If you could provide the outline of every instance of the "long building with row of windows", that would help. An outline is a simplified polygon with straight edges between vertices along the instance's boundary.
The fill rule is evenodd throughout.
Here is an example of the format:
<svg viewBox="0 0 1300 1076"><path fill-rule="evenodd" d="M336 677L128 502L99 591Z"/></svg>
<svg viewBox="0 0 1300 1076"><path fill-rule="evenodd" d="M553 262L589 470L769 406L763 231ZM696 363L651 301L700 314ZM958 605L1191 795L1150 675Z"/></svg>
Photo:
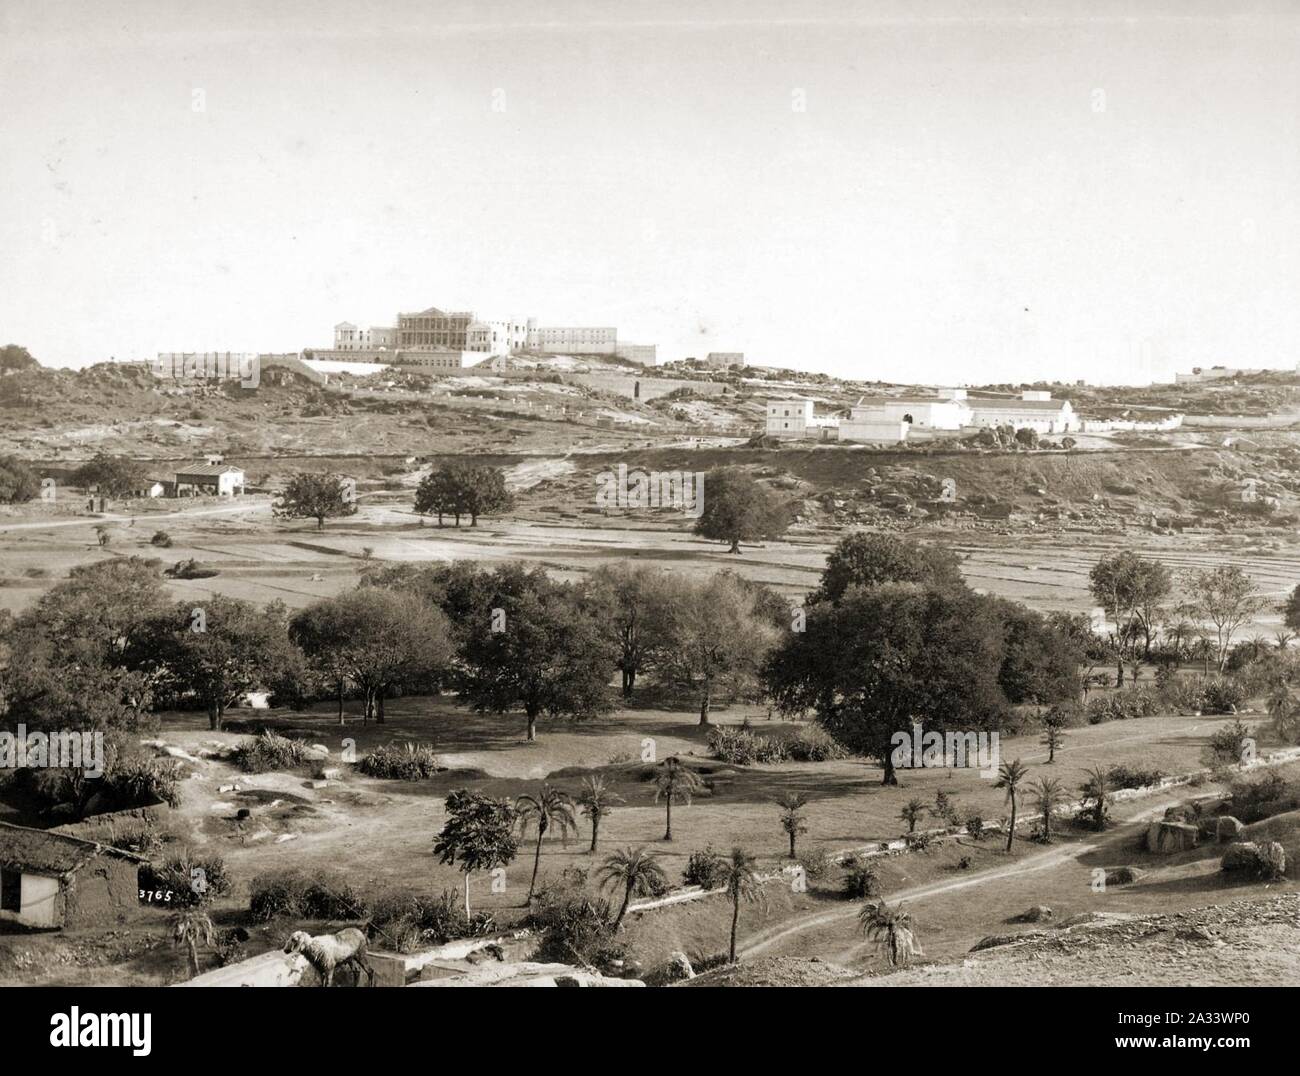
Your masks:
<svg viewBox="0 0 1300 1076"><path fill-rule="evenodd" d="M341 322L334 327L333 349L316 351L318 357L345 361L388 362L410 365L432 365L419 361L421 353L436 353L442 357L435 365L444 365L447 356L458 352L472 360L474 356L500 356L522 351L617 357L639 365L652 366L656 361L656 346L619 341L616 327L573 327L541 326L536 318L484 319L469 311L447 311L432 306L424 311L397 314L396 326L376 326L365 330L350 322Z"/></svg>

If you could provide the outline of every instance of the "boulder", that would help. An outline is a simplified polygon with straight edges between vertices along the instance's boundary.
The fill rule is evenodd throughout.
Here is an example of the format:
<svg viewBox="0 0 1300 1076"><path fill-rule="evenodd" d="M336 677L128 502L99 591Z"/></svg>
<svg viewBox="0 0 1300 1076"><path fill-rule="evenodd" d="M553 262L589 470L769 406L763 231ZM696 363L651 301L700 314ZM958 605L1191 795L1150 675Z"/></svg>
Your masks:
<svg viewBox="0 0 1300 1076"><path fill-rule="evenodd" d="M1239 840L1246 826L1239 820L1231 816L1222 816L1217 819L1215 834L1218 843L1229 843Z"/></svg>
<svg viewBox="0 0 1300 1076"><path fill-rule="evenodd" d="M1194 804L1180 804L1169 807L1164 814L1164 820L1191 823L1195 823L1199 815L1199 811Z"/></svg>
<svg viewBox="0 0 1300 1076"><path fill-rule="evenodd" d="M1197 827L1184 822L1168 821L1152 822L1148 827L1145 835L1146 847L1151 852L1162 854L1173 854L1197 847L1199 837Z"/></svg>
<svg viewBox="0 0 1300 1076"><path fill-rule="evenodd" d="M1254 842L1243 841L1230 844L1223 855L1221 862L1221 870L1228 872L1246 870L1254 870L1258 868L1260 850L1259 845Z"/></svg>
<svg viewBox="0 0 1300 1076"><path fill-rule="evenodd" d="M1022 922L1041 922L1052 919L1053 911L1050 907L1043 905L1039 905L1031 907L1016 917L1015 921Z"/></svg>
<svg viewBox="0 0 1300 1076"><path fill-rule="evenodd" d="M336 767L319 766L315 769L313 777L317 780L327 781L340 779L341 775L341 770Z"/></svg>
<svg viewBox="0 0 1300 1076"><path fill-rule="evenodd" d="M1107 886L1132 884L1140 880L1146 873L1140 869L1130 866L1123 866L1116 868L1108 869L1105 874L1105 882Z"/></svg>
<svg viewBox="0 0 1300 1076"><path fill-rule="evenodd" d="M679 951L675 951L670 954L668 962L664 969L663 978L665 982L672 982L693 979L696 974L687 956Z"/></svg>

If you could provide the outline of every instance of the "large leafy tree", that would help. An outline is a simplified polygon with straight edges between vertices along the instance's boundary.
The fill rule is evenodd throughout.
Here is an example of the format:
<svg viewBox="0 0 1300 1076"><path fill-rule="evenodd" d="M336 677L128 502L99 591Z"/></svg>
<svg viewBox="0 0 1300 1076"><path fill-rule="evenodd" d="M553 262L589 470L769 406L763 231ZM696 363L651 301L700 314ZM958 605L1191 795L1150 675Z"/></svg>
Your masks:
<svg viewBox="0 0 1300 1076"><path fill-rule="evenodd" d="M454 652L450 626L441 611L416 595L383 588L364 587L314 604L298 614L289 623L290 635L320 672L335 683L340 693L340 723L342 719L342 682L350 680L360 688L364 699L363 722L384 720L384 700L391 689L435 686L450 667Z"/></svg>
<svg viewBox="0 0 1300 1076"><path fill-rule="evenodd" d="M86 487L97 487L99 491L109 496L123 496L139 489L144 484L145 474L143 465L131 459L100 452L74 472L73 481L78 485Z"/></svg>
<svg viewBox="0 0 1300 1076"><path fill-rule="evenodd" d="M1221 672L1227 661L1233 637L1239 629L1263 609L1266 604L1252 578L1239 567L1232 565L1222 565L1214 568L1189 573L1186 583L1187 599L1186 610L1195 618L1210 625L1215 632L1218 667Z"/></svg>
<svg viewBox="0 0 1300 1076"><path fill-rule="evenodd" d="M1282 615L1285 626L1295 632L1300 632L1300 584L1297 584L1286 599L1279 607L1279 611Z"/></svg>
<svg viewBox="0 0 1300 1076"><path fill-rule="evenodd" d="M1172 581L1167 568L1158 561L1140 557L1128 550L1101 558L1089 573L1090 588L1094 597L1116 623L1115 646L1117 661L1117 680L1122 683L1125 657L1135 653L1139 639L1142 644L1142 656L1148 656L1163 603L1172 591Z"/></svg>
<svg viewBox="0 0 1300 1076"><path fill-rule="evenodd" d="M174 693L192 696L205 707L212 730L221 730L226 709L247 692L270 681L290 654L285 609L279 602L260 608L246 601L219 596L205 598L201 605L185 601L149 620L133 643L129 659L135 668L160 673L164 686Z"/></svg>
<svg viewBox="0 0 1300 1076"><path fill-rule="evenodd" d="M438 467L422 478L416 490L414 508L421 516L430 513L436 514L441 527L444 515L452 515L458 528L462 516L470 516L471 526L476 526L480 515L488 515L507 510L513 505L513 498L506 485L504 472L500 468L469 465L459 462L449 462Z"/></svg>
<svg viewBox="0 0 1300 1076"><path fill-rule="evenodd" d="M701 492L697 494L703 502L702 510L694 529L696 533L704 537L729 543L729 552L739 554L741 541L761 541L778 537L788 529L791 518L790 506L773 491L739 469L723 468L707 472Z"/></svg>
<svg viewBox="0 0 1300 1076"><path fill-rule="evenodd" d="M927 731L993 729L1002 723L1007 703L998 679L1004 655L1003 632L993 607L972 592L931 589L910 582L850 589L836 606L821 602L809 608L805 632L789 634L767 663L765 675L769 691L783 713L813 709L819 722L845 746L881 763L884 784L897 784L892 743L895 733L910 734L913 723L921 723Z"/></svg>
<svg viewBox="0 0 1300 1076"><path fill-rule="evenodd" d="M8 657L4 674L4 694L10 717L33 728L134 729L147 722L153 677L133 667L128 655L150 619L167 605L158 560L125 557L78 566L10 624L7 634Z"/></svg>
<svg viewBox="0 0 1300 1076"><path fill-rule="evenodd" d="M40 491L40 480L36 472L24 461L14 456L0 456L0 504L12 504L25 502L34 498Z"/></svg>
<svg viewBox="0 0 1300 1076"><path fill-rule="evenodd" d="M823 601L838 602L851 587L869 587L889 583L915 583L939 588L965 589L958 557L943 546L927 544L890 534L859 531L845 536L828 555L820 586L808 597L809 604Z"/></svg>
<svg viewBox="0 0 1300 1076"><path fill-rule="evenodd" d="M325 519L343 517L355 514L357 507L353 490L347 479L337 474L300 473L292 476L283 489L280 500L273 507L274 514L281 518L308 518L316 520L318 530L323 530Z"/></svg>
<svg viewBox="0 0 1300 1076"><path fill-rule="evenodd" d="M464 789L452 791L445 801L447 819L435 842L433 850L443 864L457 864L464 875L464 907L467 918L471 915L470 898L470 877L473 872L507 866L517 855L514 809L508 801L497 799Z"/></svg>
<svg viewBox="0 0 1300 1076"><path fill-rule="evenodd" d="M614 566L603 566L591 574L589 588L599 622L616 647L616 664L622 676L622 693L625 698L631 696L638 676L662 664L669 648L674 596L678 591L663 573L647 567L624 562Z"/></svg>
<svg viewBox="0 0 1300 1076"><path fill-rule="evenodd" d="M506 576L509 587L496 588L490 584L479 591L480 606L463 611L460 684L463 700L477 711L503 713L522 709L526 719L526 738L533 742L540 716L584 718L612 709L608 680L615 653L593 610L576 587L551 581L542 571Z"/></svg>
<svg viewBox="0 0 1300 1076"><path fill-rule="evenodd" d="M718 573L703 581L677 581L668 597L667 614L668 622L661 671L693 694L698 703L700 725L708 724L713 700L719 689L741 694L757 686L763 662L779 637L769 617L760 610L754 590L730 573Z"/></svg>
<svg viewBox="0 0 1300 1076"><path fill-rule="evenodd" d="M1058 630L1041 615L1015 602L987 598L1002 623L1004 646L1002 663L999 669L999 684L1009 702L1014 704L1029 703L1043 704L1076 698L1079 690L1078 668L1084 654L1071 636Z"/></svg>
<svg viewBox="0 0 1300 1076"><path fill-rule="evenodd" d="M0 347L0 375L40 369L40 364L25 347L11 343Z"/></svg>

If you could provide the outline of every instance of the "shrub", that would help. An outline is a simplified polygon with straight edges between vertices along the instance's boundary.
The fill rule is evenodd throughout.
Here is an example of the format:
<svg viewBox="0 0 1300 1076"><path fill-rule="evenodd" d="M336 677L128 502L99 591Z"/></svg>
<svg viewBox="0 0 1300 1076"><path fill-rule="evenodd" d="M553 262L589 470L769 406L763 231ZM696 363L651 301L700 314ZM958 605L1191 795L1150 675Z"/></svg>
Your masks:
<svg viewBox="0 0 1300 1076"><path fill-rule="evenodd" d="M155 546L165 548L170 548L173 543L171 536L165 531L159 530L154 533L150 539L150 543Z"/></svg>
<svg viewBox="0 0 1300 1076"><path fill-rule="evenodd" d="M842 894L845 899L852 900L868 899L878 895L879 883L878 876L874 866L868 863L864 863L853 866L847 870L842 883Z"/></svg>
<svg viewBox="0 0 1300 1076"><path fill-rule="evenodd" d="M982 841L985 834L986 825L984 819L978 814L971 814L966 819L965 825L966 831L976 842Z"/></svg>
<svg viewBox="0 0 1300 1076"><path fill-rule="evenodd" d="M436 897L409 890L390 890L376 899L370 917L371 930L399 952L407 953L460 938L485 936L496 932L496 921L490 914L482 912L466 917L457 892L448 888Z"/></svg>
<svg viewBox="0 0 1300 1076"><path fill-rule="evenodd" d="M206 567L196 560L191 558L179 562L165 569L163 574L171 578L186 579L198 579L214 577L219 574L219 570Z"/></svg>
<svg viewBox="0 0 1300 1076"><path fill-rule="evenodd" d="M232 752L232 761L246 772L255 773L295 768L305 763L307 745L304 741L282 736L270 730L263 730L250 741L239 745Z"/></svg>
<svg viewBox="0 0 1300 1076"><path fill-rule="evenodd" d="M118 763L106 777L103 791L115 810L121 810L164 803L173 808L179 807L181 800L179 764L170 760L148 759L128 759Z"/></svg>
<svg viewBox="0 0 1300 1076"><path fill-rule="evenodd" d="M388 779L415 780L427 778L445 770L433 748L427 744L386 744L375 749L364 756L358 764L358 769L369 776Z"/></svg>
<svg viewBox="0 0 1300 1076"><path fill-rule="evenodd" d="M757 734L744 727L718 726L709 731L708 746L713 757L735 765L747 765L785 761L788 754L786 744L782 741Z"/></svg>
<svg viewBox="0 0 1300 1076"><path fill-rule="evenodd" d="M250 913L255 920L265 922L281 917L352 921L366 919L371 912L365 897L340 875L320 870L309 872L296 869L283 869L256 876L250 885Z"/></svg>
<svg viewBox="0 0 1300 1076"><path fill-rule="evenodd" d="M786 752L790 760L804 762L822 762L845 758L847 753L841 744L820 726L812 725L800 729L793 738L786 743Z"/></svg>
<svg viewBox="0 0 1300 1076"><path fill-rule="evenodd" d="M1211 714L1226 713L1236 713L1239 706L1245 701L1246 695L1244 688L1235 678L1216 677L1205 682L1201 694L1201 709L1203 713Z"/></svg>
<svg viewBox="0 0 1300 1076"><path fill-rule="evenodd" d="M1235 817L1248 824L1279 813L1300 808L1300 789L1287 783L1279 773L1265 773L1255 779L1234 781L1231 786L1232 812Z"/></svg>
<svg viewBox="0 0 1300 1076"><path fill-rule="evenodd" d="M725 866L721 855L713 850L711 846L701 850L692 851L688 859L688 863L683 873L684 882L688 885L698 885L707 890L717 888L722 884L721 880Z"/></svg>
<svg viewBox="0 0 1300 1076"><path fill-rule="evenodd" d="M1157 784L1166 776L1164 772L1158 769L1145 769L1123 765L1116 765L1109 768L1108 775L1109 783L1112 789L1127 789L1140 788Z"/></svg>
<svg viewBox="0 0 1300 1076"><path fill-rule="evenodd" d="M187 853L182 856L170 857L160 865L149 863L141 865L139 872L139 888L151 892L160 892L171 895L166 902L175 906L188 907L205 903L230 891L231 883L223 859L217 855L195 857Z"/></svg>
<svg viewBox="0 0 1300 1076"><path fill-rule="evenodd" d="M907 850L912 851L927 852L931 850L935 840L935 836L927 832L917 832L906 835L905 839Z"/></svg>
<svg viewBox="0 0 1300 1076"><path fill-rule="evenodd" d="M819 879L828 874L832 865L831 857L823 850L808 850L799 855L797 861L807 877L813 879Z"/></svg>
<svg viewBox="0 0 1300 1076"><path fill-rule="evenodd" d="M956 866L960 870L968 870L972 865L972 859L970 855L964 853L958 860Z"/></svg>

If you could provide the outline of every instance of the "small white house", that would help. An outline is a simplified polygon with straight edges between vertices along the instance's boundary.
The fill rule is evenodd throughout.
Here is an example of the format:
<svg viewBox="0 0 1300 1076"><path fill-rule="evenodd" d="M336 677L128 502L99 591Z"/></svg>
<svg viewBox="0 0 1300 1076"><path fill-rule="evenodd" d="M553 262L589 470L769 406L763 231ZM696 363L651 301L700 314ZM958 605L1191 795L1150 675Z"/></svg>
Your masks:
<svg viewBox="0 0 1300 1076"><path fill-rule="evenodd" d="M243 493L245 484L245 472L240 468L228 464L216 463L191 464L176 473L176 496L214 495L221 496L235 496Z"/></svg>

